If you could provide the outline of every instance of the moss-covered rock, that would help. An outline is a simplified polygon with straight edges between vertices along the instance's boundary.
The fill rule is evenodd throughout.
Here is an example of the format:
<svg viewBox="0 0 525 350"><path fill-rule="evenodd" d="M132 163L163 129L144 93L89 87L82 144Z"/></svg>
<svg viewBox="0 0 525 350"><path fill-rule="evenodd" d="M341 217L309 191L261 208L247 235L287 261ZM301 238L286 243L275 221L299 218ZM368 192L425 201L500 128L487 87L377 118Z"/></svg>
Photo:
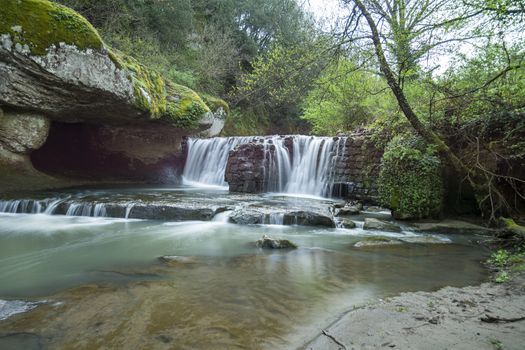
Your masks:
<svg viewBox="0 0 525 350"><path fill-rule="evenodd" d="M379 190L381 204L391 209L393 216L397 219L418 219L439 216L442 208L443 194L443 188L441 172L441 164L434 147L427 145L419 138L410 135L408 136L394 138L387 147L381 161L381 169L379 179Z"/></svg>
<svg viewBox="0 0 525 350"><path fill-rule="evenodd" d="M0 87L0 102L14 107L39 111L55 119L79 122L120 122L124 121L143 122L155 121L168 123L176 127L200 132L210 127L210 109L199 95L189 88L166 81L162 76L124 53L106 47L95 28L82 16L69 8L46 0L0 0L0 61L6 62L5 69L0 66L0 74L6 75L6 84ZM227 104L220 99L206 96L213 110L220 106L227 110ZM36 87L28 90L27 85Z"/></svg>
<svg viewBox="0 0 525 350"><path fill-rule="evenodd" d="M228 103L222 99L203 93L201 96L203 100L210 109L215 112L221 108L222 108L225 113L229 113L230 109Z"/></svg>
<svg viewBox="0 0 525 350"><path fill-rule="evenodd" d="M14 43L27 47L33 55L45 55L48 48L53 45L57 45L62 42L67 44L74 45L80 49L101 49L103 45L102 39L92 25L83 17L73 10L61 5L47 1L37 0L0 0L0 34L10 34Z"/></svg>

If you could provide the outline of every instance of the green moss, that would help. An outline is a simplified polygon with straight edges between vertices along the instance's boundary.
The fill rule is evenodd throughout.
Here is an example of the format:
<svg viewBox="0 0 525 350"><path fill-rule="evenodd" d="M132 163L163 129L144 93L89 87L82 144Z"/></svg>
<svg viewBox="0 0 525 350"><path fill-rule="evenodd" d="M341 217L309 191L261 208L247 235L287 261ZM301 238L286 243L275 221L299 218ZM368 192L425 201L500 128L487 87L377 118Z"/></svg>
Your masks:
<svg viewBox="0 0 525 350"><path fill-rule="evenodd" d="M184 86L169 82L167 85L167 109L164 118L167 121L174 122L178 127L195 128L199 119L201 118L203 114L211 111L208 107L196 92Z"/></svg>
<svg viewBox="0 0 525 350"><path fill-rule="evenodd" d="M223 110L227 113L231 112L230 111L229 106L227 102L219 98L212 96L208 94L201 94L202 99L211 110L214 111L218 110L219 108L223 108Z"/></svg>
<svg viewBox="0 0 525 350"><path fill-rule="evenodd" d="M525 227L517 224L512 218L508 218L500 217L498 221L498 222L500 226L508 231L520 236L525 237Z"/></svg>
<svg viewBox="0 0 525 350"><path fill-rule="evenodd" d="M133 86L135 101L136 105L142 110L150 113L152 119L159 119L166 115L167 107L167 92L165 82L159 74L153 70L147 68L132 57L126 55L116 50L110 50L109 55L119 69L127 70L130 74L128 74Z"/></svg>
<svg viewBox="0 0 525 350"><path fill-rule="evenodd" d="M13 42L28 46L30 51L34 55L45 55L47 48L54 44L64 43L74 45L80 49L99 49L103 48L103 42L95 28L83 17L76 12L64 6L44 0L0 0L0 34L10 34Z"/></svg>
<svg viewBox="0 0 525 350"><path fill-rule="evenodd" d="M443 187L441 173L441 164L434 147L429 147L424 144L421 139L411 136L394 138L388 145L382 159L379 180L380 203L392 209L395 219L415 219L439 216L442 207L443 195Z"/></svg>
<svg viewBox="0 0 525 350"><path fill-rule="evenodd" d="M44 0L0 0L0 34L9 34L14 42L23 45L27 45L32 55L45 55L51 45L63 42L75 46L80 49L102 49L104 44L98 33L86 19L76 12L64 6ZM107 49L108 55L119 69L127 71L133 87L135 105L141 110L149 114L151 119L163 121L185 128L196 127L198 121L203 114L210 111L199 95L192 90L183 86L167 82L157 72L146 67L133 58L116 50ZM223 106L227 108L227 104L220 99L209 97L210 104Z"/></svg>

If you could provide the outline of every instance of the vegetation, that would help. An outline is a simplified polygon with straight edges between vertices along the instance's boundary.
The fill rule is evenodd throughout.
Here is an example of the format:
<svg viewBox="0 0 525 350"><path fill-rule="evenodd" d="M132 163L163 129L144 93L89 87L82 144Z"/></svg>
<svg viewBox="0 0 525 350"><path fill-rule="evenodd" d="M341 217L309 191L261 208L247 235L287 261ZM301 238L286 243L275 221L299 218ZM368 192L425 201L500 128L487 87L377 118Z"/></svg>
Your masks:
<svg viewBox="0 0 525 350"><path fill-rule="evenodd" d="M97 32L87 20L74 11L64 6L45 1L37 0L26 0L21 2L6 0L0 0L0 6L2 9L0 12L0 33L6 33L10 34L14 42L26 47L33 54L38 55L42 55L46 53L46 49L52 45L57 45L61 42L68 44L74 45L81 49L93 48L94 49L99 49L103 46L103 42Z"/></svg>
<svg viewBox="0 0 525 350"><path fill-rule="evenodd" d="M396 136L388 145L382 158L379 182L381 200L384 205L392 209L393 216L398 219L413 219L429 217L436 217L440 215L443 198L443 189L440 160L433 145L426 145L421 138L411 136L405 137Z"/></svg>
<svg viewBox="0 0 525 350"><path fill-rule="evenodd" d="M341 0L342 14L331 31L322 30L296 0L165 0L55 0L80 12L96 27L108 45L114 49L116 60L134 72L135 94L140 107L152 110L155 117L178 121L185 126L195 125L197 114L212 108L231 109L224 131L225 135L304 133L331 135L367 128L379 147L386 147L381 180L383 201L402 216L433 216L440 206L442 186L429 180L443 167L454 173L474 195L480 210L488 222L495 224L499 216L513 217L519 221L525 209L525 183L523 166L525 159L525 47L519 35L524 28L525 5L522 0L465 0L459 4L441 0ZM35 53L41 53L46 45L59 41L59 37L80 47L100 47L102 41L90 24L71 11L61 11L64 17L49 37L49 42L41 42L38 18L20 18L22 30L12 23L13 2L3 0L0 26ZM45 3L50 7L45 16L52 16L60 5ZM181 98L167 101L161 96L169 91ZM427 181L411 181L419 171ZM186 86L198 92L202 99L180 86ZM129 54L144 65L122 57ZM409 149L418 135L416 148ZM210 96L222 96L227 103ZM35 0L27 0L24 4L36 4ZM163 86L161 80L175 82ZM401 192L410 196L396 196Z"/></svg>
<svg viewBox="0 0 525 350"><path fill-rule="evenodd" d="M507 282L511 280L515 274L523 272L525 269L525 247L521 246L522 247L515 247L511 250L503 249L498 250L491 254L491 257L487 260L488 264L494 267L497 271L494 277L494 281L497 283L503 283Z"/></svg>

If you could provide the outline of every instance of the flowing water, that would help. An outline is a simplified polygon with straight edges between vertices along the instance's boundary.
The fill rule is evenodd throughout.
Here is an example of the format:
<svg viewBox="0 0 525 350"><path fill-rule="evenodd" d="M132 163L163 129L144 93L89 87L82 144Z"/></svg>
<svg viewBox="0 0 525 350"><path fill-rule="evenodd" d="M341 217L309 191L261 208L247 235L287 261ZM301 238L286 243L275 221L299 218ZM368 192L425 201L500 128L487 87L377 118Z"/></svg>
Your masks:
<svg viewBox="0 0 525 350"><path fill-rule="evenodd" d="M320 137L297 135L290 136L238 137L201 139L188 139L188 157L183 175L186 184L195 184L227 187L224 178L229 152L239 145L251 142L262 144L264 148L265 160L265 174L268 184L265 192L278 192L318 196L326 196L331 193L336 157L340 155L344 150L346 138ZM287 145L287 140L291 146L290 150Z"/></svg>
<svg viewBox="0 0 525 350"><path fill-rule="evenodd" d="M476 237L467 235L421 234L406 228L400 233L364 231L359 217L358 228L352 230L320 227L282 226L282 216L278 213L266 216L262 225L239 225L228 223L232 210L243 205L294 206L307 201L302 198L227 194L224 190L181 188L168 189L117 189L73 191L39 194L40 198L0 202L0 284L0 348L76 348L175 348L180 349L289 348L314 335L344 310L371 299L414 290L433 290L447 285L460 286L478 283L486 277L480 261L486 257L486 252L475 243ZM232 209L217 211L211 221L129 220L141 203L151 199L190 203L202 202L216 208L226 204ZM253 243L263 235L290 240L299 246L298 250L269 252L255 248ZM378 247L356 248L352 245L366 237L378 235L412 239L412 243ZM123 201L122 212L118 218L105 217L106 211L114 201ZM168 263L163 263L157 258L164 255L178 256ZM327 206L327 201L309 200L316 206ZM47 215L60 212L67 215Z"/></svg>

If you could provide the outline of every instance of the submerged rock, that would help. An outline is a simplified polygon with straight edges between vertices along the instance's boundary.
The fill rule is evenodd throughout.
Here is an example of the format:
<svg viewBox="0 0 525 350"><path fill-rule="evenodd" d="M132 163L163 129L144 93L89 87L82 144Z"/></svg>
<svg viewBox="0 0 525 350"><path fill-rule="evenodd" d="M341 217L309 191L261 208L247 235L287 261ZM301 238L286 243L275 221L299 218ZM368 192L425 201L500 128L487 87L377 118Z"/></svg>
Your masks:
<svg viewBox="0 0 525 350"><path fill-rule="evenodd" d="M366 230L375 230L393 232L401 232L401 228L397 225L393 223L381 220L374 218L366 218L364 224L363 228Z"/></svg>
<svg viewBox="0 0 525 350"><path fill-rule="evenodd" d="M402 244L403 242L399 240L387 237L379 236L375 237L368 237L361 241L358 242L353 246L357 248L373 246L391 245Z"/></svg>
<svg viewBox="0 0 525 350"><path fill-rule="evenodd" d="M424 231L444 233L453 233L472 232L489 233L494 232L494 229L489 228L463 221L457 220L444 220L440 221L434 221L416 222L410 223L411 227L418 231Z"/></svg>
<svg viewBox="0 0 525 350"><path fill-rule="evenodd" d="M165 264L170 266L174 266L184 264L193 264L197 262L197 258L196 257L188 256L165 255L158 258L158 260Z"/></svg>
<svg viewBox="0 0 525 350"><path fill-rule="evenodd" d="M288 240L283 239L281 240L270 238L269 236L265 235L262 238L255 243L256 247L264 249L296 249L298 246Z"/></svg>

